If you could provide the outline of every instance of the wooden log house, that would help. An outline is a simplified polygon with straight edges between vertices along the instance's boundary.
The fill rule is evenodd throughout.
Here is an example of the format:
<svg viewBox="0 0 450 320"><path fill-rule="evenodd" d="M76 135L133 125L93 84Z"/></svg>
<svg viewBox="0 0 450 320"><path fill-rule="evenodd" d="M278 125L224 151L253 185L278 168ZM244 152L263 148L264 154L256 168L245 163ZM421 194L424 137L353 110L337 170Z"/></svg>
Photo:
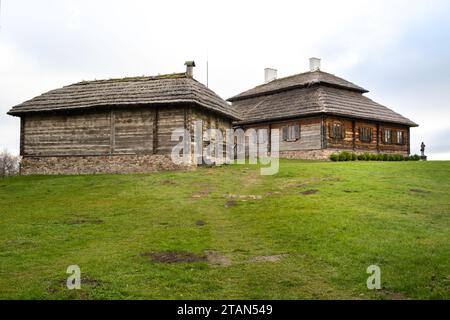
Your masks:
<svg viewBox="0 0 450 320"><path fill-rule="evenodd" d="M311 58L311 71L276 80L276 69L266 69L266 83L228 99L232 104L227 103L211 90L193 78L194 62L186 62L186 72L167 75L91 81L85 81L50 91L12 108L8 113L21 119L20 142L20 151L22 158L22 174L66 174L144 172L179 168L171 160L170 155L175 142L171 141L171 134L174 129L185 128L192 131L195 120L202 120L205 128L217 128L224 130L230 128L280 129L280 156L286 158L309 159L328 159L331 153L344 150L362 152L410 154L410 128L417 126L414 122L364 96L368 91L350 82L320 70L320 59Z"/></svg>
<svg viewBox="0 0 450 320"><path fill-rule="evenodd" d="M417 126L417 124L386 107L379 104L364 96L367 90L341 78L320 70L320 59L310 58L310 71L276 80L276 69L266 69L265 84L253 88L228 99L232 104L234 110L242 118L233 125L246 129L250 128L259 129L280 129L280 156L284 158L313 159L328 159L332 153L342 151L378 153L395 153L405 155L410 154L410 128Z"/></svg>
<svg viewBox="0 0 450 320"><path fill-rule="evenodd" d="M178 142L171 141L172 130L183 128L193 130L194 122L198 120L203 121L205 127L224 130L232 127L232 122L239 118L225 101L205 86L192 77L193 62L187 62L187 72L151 77L141 77L81 82L51 91L12 108L8 113L21 119L20 153L22 157L22 174L62 174L144 172L179 168L172 161L170 156L173 148Z"/></svg>

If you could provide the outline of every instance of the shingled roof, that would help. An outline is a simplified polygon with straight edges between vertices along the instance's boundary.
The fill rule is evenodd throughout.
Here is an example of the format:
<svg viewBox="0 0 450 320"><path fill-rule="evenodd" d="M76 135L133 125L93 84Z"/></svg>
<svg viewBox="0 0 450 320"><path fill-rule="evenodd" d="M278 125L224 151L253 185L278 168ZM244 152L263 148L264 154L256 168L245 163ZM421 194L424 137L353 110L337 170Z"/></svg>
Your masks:
<svg viewBox="0 0 450 320"><path fill-rule="evenodd" d="M246 91L228 99L228 101L232 102L257 96L265 95L293 89L308 87L317 84L322 84L345 89L362 93L370 92L369 91L348 81L328 73L319 70L312 72L307 72L294 75L278 79Z"/></svg>
<svg viewBox="0 0 450 320"><path fill-rule="evenodd" d="M233 109L241 115L242 120L238 124L254 123L323 114L335 115L354 118L379 121L413 126L417 126L417 124L386 107L377 103L362 94L368 91L350 82L321 71L314 71L272 81L266 84L259 86L228 99L233 102Z"/></svg>
<svg viewBox="0 0 450 320"><path fill-rule="evenodd" d="M240 119L239 115L231 108L229 104L208 88L199 82L183 73L164 75L149 77L139 77L103 80L85 81L74 84L50 91L14 107L7 113L16 116L34 112L82 109L105 106L114 106L153 105L180 103L193 103L205 108L225 115L235 120Z"/></svg>

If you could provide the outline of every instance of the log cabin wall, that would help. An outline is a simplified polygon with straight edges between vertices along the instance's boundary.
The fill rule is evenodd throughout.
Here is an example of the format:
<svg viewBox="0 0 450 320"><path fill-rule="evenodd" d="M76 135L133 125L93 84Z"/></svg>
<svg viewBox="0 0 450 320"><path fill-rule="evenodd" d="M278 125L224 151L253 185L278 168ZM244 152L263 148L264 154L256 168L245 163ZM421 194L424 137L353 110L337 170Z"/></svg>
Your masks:
<svg viewBox="0 0 450 320"><path fill-rule="evenodd" d="M297 119L285 121L281 121L263 124L247 125L242 128L245 130L250 128L257 129L279 129L280 135L280 152L313 150L317 150L322 148L322 141L321 128L322 126L321 117L314 117L310 118ZM299 126L300 135L299 139L289 141L285 141L282 134L283 128L296 125Z"/></svg>
<svg viewBox="0 0 450 320"><path fill-rule="evenodd" d="M46 114L26 115L23 130L23 156L41 156L92 155L105 155L110 154L111 148L111 117L109 111L92 112L67 114Z"/></svg>
<svg viewBox="0 0 450 320"><path fill-rule="evenodd" d="M61 114L47 114L27 115L22 121L23 156L71 156L104 155L147 154L170 154L173 146L178 142L171 142L171 132L177 128L184 128L187 107L175 107L155 108L115 109L101 111Z"/></svg>
<svg viewBox="0 0 450 320"><path fill-rule="evenodd" d="M406 126L397 125L393 124L384 124L380 123L379 126L379 133L378 135L380 140L379 144L379 148L381 153L385 152L386 153L396 153L409 154L410 147L410 143L409 128ZM402 132L404 137L403 143L397 143L397 141L392 141L391 143L387 143L383 142L384 130L390 130L395 138L396 132Z"/></svg>
<svg viewBox="0 0 450 320"><path fill-rule="evenodd" d="M57 113L44 113L22 116L21 121L21 150L24 157L22 174L67 174L144 172L176 169L183 166L178 166L173 163L170 156L173 148L179 142L170 140L173 130L181 128L191 129L193 135L193 121L202 119L205 132L209 128L221 128L224 134L226 129L232 127L231 119L189 104L154 107L136 106L129 108L114 108L92 111Z"/></svg>
<svg viewBox="0 0 450 320"><path fill-rule="evenodd" d="M409 130L407 126L398 125L372 121L368 121L329 116L325 118L326 128L326 139L327 147L332 149L354 151L359 153L364 152L391 153L409 154L409 145L410 143ZM394 136L396 132L403 132L404 140L400 144L395 141L386 144L383 139L385 129L391 130L391 131ZM335 139L330 132L332 125L339 122L344 128L344 139ZM370 141L364 141L363 137L361 137L361 128L368 128L371 133L371 137Z"/></svg>
<svg viewBox="0 0 450 320"><path fill-rule="evenodd" d="M158 113L157 130L156 128L157 136L157 145L156 154L170 155L174 146L179 143L176 141L171 141L171 136L172 132L176 129L185 128L185 117L186 107L174 107L172 108L159 108Z"/></svg>

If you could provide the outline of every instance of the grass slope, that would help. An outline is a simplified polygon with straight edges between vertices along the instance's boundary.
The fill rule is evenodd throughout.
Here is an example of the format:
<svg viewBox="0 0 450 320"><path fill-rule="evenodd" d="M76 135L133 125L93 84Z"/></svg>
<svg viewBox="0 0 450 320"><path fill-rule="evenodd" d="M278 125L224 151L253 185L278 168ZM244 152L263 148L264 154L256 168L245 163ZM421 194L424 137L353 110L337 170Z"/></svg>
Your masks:
<svg viewBox="0 0 450 320"><path fill-rule="evenodd" d="M170 172L136 175L105 175L40 177L17 177L0 180L0 299L7 299L316 299L365 299L450 298L450 162L375 162L339 163L283 161L278 176L261 176L254 166L227 166L220 168L203 168L190 172ZM186 263L156 263L142 253L177 251L199 254L214 251L218 261ZM82 274L82 290L65 290L66 269L73 264L80 265ZM383 290L371 291L366 288L367 267L373 263L381 267Z"/></svg>

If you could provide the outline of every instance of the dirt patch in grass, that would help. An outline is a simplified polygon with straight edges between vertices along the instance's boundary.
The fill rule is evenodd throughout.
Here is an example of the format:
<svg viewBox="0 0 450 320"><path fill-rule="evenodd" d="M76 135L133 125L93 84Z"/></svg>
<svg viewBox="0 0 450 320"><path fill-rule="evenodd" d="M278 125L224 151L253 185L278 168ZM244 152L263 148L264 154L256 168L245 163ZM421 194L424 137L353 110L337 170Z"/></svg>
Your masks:
<svg viewBox="0 0 450 320"><path fill-rule="evenodd" d="M68 290L67 285L67 279L55 279L49 281L49 285L47 289L47 292L54 294ZM91 288L96 288L105 287L106 283L104 281L87 276L82 275L81 278L81 289L82 289L86 286L90 287Z"/></svg>
<svg viewBox="0 0 450 320"><path fill-rule="evenodd" d="M311 195L315 194L319 192L319 190L315 189L311 189L309 190L308 190L301 192L303 195Z"/></svg>
<svg viewBox="0 0 450 320"><path fill-rule="evenodd" d="M160 183L162 185L177 185L177 184L174 180L166 179L165 180L161 180Z"/></svg>
<svg viewBox="0 0 450 320"><path fill-rule="evenodd" d="M289 184L286 185L286 188L296 187L301 188L312 185L313 184L318 184L324 182L328 182L330 186L332 183L341 181L341 179L340 178L324 177L326 178L312 177L314 178L303 179L299 184L298 182Z"/></svg>
<svg viewBox="0 0 450 320"><path fill-rule="evenodd" d="M103 220L99 219L78 219L76 220L70 220L65 222L66 224L71 225L75 225L92 224L103 224L104 222Z"/></svg>
<svg viewBox="0 0 450 320"><path fill-rule="evenodd" d="M164 252L156 252L142 253L141 256L146 257L150 257L152 262L169 264L176 263L191 263L207 261L207 255L200 255L189 252L177 251L166 251Z"/></svg>
<svg viewBox="0 0 450 320"><path fill-rule="evenodd" d="M227 267L225 266L230 266L232 263L231 259L228 257L216 251L206 251L207 256L207 260L209 264L213 265L222 266Z"/></svg>
<svg viewBox="0 0 450 320"><path fill-rule="evenodd" d="M238 205L238 202L234 200L230 200L226 202L225 205L226 208L234 207Z"/></svg>
<svg viewBox="0 0 450 320"><path fill-rule="evenodd" d="M202 220L197 220L195 224L198 226L205 226L206 224L206 222Z"/></svg>
<svg viewBox="0 0 450 320"><path fill-rule="evenodd" d="M343 192L348 193L357 193L360 191L354 190L343 190Z"/></svg>
<svg viewBox="0 0 450 320"><path fill-rule="evenodd" d="M191 198L194 199L201 199L206 197L212 192L209 190L204 190L197 192L193 194L192 194Z"/></svg>
<svg viewBox="0 0 450 320"><path fill-rule="evenodd" d="M229 194L225 196L231 199L239 199L240 201L255 200L262 200L263 198L263 196L261 195L241 195L233 194Z"/></svg>
<svg viewBox="0 0 450 320"><path fill-rule="evenodd" d="M287 257L289 255L285 254L280 254L282 255L261 256L256 256L249 259L249 262L257 263L262 262L269 262L273 263L278 262Z"/></svg>
<svg viewBox="0 0 450 320"><path fill-rule="evenodd" d="M388 290L382 289L381 292L383 294L390 299L395 300L406 300L408 299L403 293L390 291Z"/></svg>
<svg viewBox="0 0 450 320"><path fill-rule="evenodd" d="M430 192L422 189L411 189L409 191L414 193L425 194Z"/></svg>

